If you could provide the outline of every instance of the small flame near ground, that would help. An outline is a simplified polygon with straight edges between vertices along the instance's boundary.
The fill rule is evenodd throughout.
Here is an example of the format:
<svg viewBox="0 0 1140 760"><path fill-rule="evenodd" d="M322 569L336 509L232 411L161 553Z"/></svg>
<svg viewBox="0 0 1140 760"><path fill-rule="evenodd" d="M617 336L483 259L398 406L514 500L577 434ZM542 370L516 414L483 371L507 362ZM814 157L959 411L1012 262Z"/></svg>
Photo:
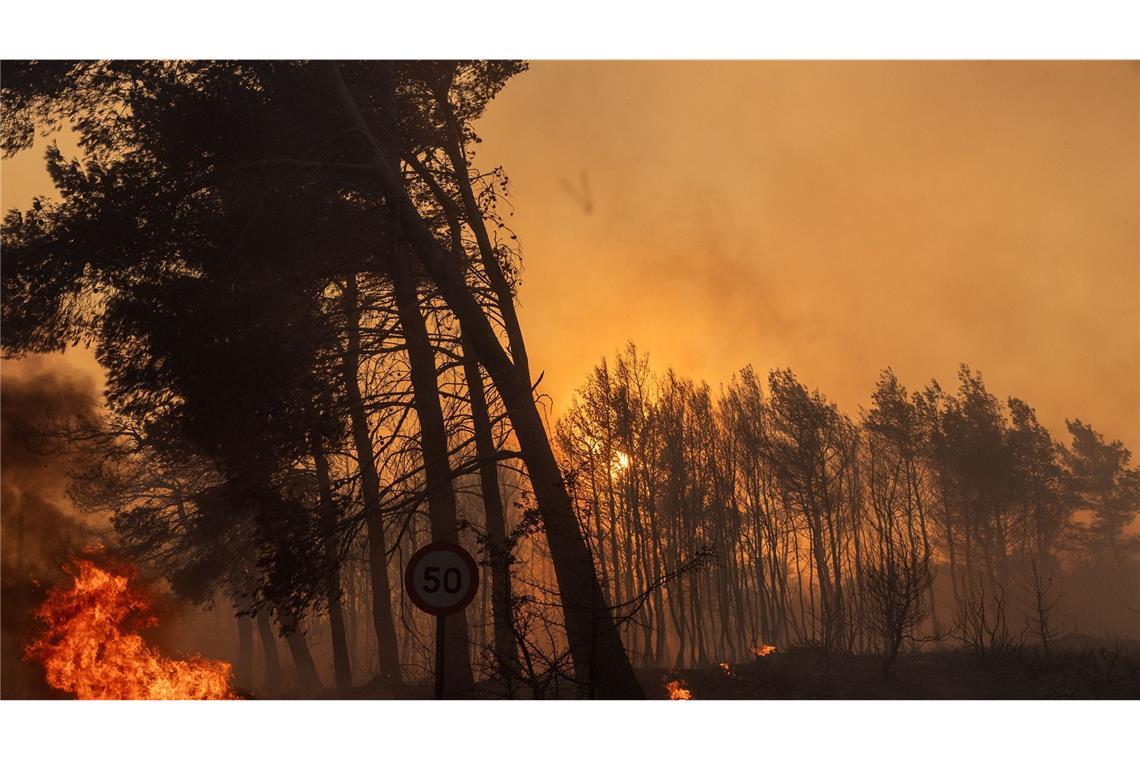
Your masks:
<svg viewBox="0 0 1140 760"><path fill-rule="evenodd" d="M725 677L730 678L736 677L731 664L727 662L720 662L719 665L720 668Z"/></svg>
<svg viewBox="0 0 1140 760"><path fill-rule="evenodd" d="M74 583L70 588L62 586L51 590L35 616L48 627L44 633L26 647L25 656L42 663L47 681L54 688L72 693L80 699L236 699L230 684L231 664L195 656L185 660L172 659L160 655L131 630L154 625L157 621L149 615L150 601L145 595L129 586L129 577L104 570L86 559L72 562Z"/></svg>
<svg viewBox="0 0 1140 760"><path fill-rule="evenodd" d="M684 680L680 679L674 679L665 681L665 686L670 700L692 700L692 695Z"/></svg>
<svg viewBox="0 0 1140 760"><path fill-rule="evenodd" d="M777 647L767 644L761 644L751 648L752 653L757 657L765 657L775 652Z"/></svg>

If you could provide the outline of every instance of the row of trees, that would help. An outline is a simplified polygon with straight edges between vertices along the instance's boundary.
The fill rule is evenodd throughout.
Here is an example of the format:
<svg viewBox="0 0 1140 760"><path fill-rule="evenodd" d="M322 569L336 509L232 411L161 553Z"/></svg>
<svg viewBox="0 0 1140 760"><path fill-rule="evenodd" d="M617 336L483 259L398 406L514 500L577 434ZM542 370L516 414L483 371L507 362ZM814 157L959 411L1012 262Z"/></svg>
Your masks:
<svg viewBox="0 0 1140 760"><path fill-rule="evenodd" d="M473 121L522 65L510 62L36 62L4 65L4 150L8 155L31 146L35 135L67 125L78 133L85 160L71 161L49 148L46 162L61 199L10 212L4 222L3 342L8 357L90 343L107 373L107 415L98 421L67 425L61 434L86 454L73 496L87 508L110 510L124 549L190 599L225 599L238 614L240 675L248 677L254 619L264 639L284 635L302 688L315 691L321 680L304 633L327 623L337 687L354 683L344 578L364 556L375 676L395 688L428 662L413 651L421 635L393 577L405 551L428 540L464 541L480 553L488 569L493 633L487 658L472 650L478 626L462 612L446 623L447 692L469 692L480 664L509 692L521 677L538 693L551 672L588 694L613 698L641 695L577 521L536 401L515 303L519 255L497 209L506 176L472 168ZM532 512L519 528L548 560L539 614L559 631L551 647L536 646L510 579L511 556L504 497L519 489Z"/></svg>
<svg viewBox="0 0 1140 760"><path fill-rule="evenodd" d="M1110 605L1137 607L1137 538L1126 530L1140 510L1140 469L1131 466L1129 452L1078 420L1068 423L1071 445L1058 445L1027 403L1014 397L1003 405L986 388L980 375L962 366L954 393L934 382L910 395L889 368L882 373L868 407L854 420L787 370L772 371L765 386L749 366L718 392L668 371L658 377L632 343L611 362L600 362L557 427L557 439L584 529L611 597L622 600L653 586L623 630L627 647L644 665L703 665L743 657L762 645L812 644L825 650L882 652L888 669L905 642L997 636L996 619L1009 637L1027 633L1047 648L1064 629L1059 606L1066 572L1095 569L1107 584ZM663 587L652 582L703 553L712 557L707 572L690 573Z"/></svg>

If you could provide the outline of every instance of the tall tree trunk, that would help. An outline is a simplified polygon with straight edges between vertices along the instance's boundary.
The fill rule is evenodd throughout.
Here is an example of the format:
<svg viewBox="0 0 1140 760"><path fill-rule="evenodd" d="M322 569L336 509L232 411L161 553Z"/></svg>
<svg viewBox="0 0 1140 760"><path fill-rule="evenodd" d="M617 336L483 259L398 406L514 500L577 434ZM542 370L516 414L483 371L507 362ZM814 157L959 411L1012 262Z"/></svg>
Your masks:
<svg viewBox="0 0 1140 760"><path fill-rule="evenodd" d="M963 607L963 592L960 592L959 576L954 533L955 525L946 486L946 476L944 471L940 471L940 491L943 504L944 527L946 538L950 576L951 588L955 603L955 614L961 614Z"/></svg>
<svg viewBox="0 0 1140 760"><path fill-rule="evenodd" d="M343 300L347 329L347 345L342 357L342 371L360 477L367 539L367 548L372 595L372 616L377 642L381 678L399 685L401 677L388 574L386 544L380 507L379 475L376 468L369 424L359 385L359 355L360 349L358 296L356 279L354 275L347 280Z"/></svg>
<svg viewBox="0 0 1140 760"><path fill-rule="evenodd" d="M640 698L644 696L622 644L592 562L592 558L575 519L572 504L536 404L525 364L515 364L507 355L482 307L467 285L460 261L441 247L405 190L398 164L386 157L365 121L335 62L324 64L332 91L349 126L369 140L369 161L387 205L405 235L414 255L422 262L467 335L504 401L519 443L543 521L561 596L569 644L578 680L592 684L600 698ZM394 80L388 83L394 103ZM397 250L395 260L407 254Z"/></svg>
<svg viewBox="0 0 1140 760"><path fill-rule="evenodd" d="M628 573L628 563L622 563L618 535L619 517L614 493L613 472L612 464L613 460L613 455L610 432L607 428L607 436L604 451L606 458L604 465L607 476L606 487L608 514L610 522L609 538L610 542L610 551L615 602L619 602L622 598L622 577Z"/></svg>
<svg viewBox="0 0 1140 760"><path fill-rule="evenodd" d="M296 627L295 621L289 621L289 632L284 636L293 662L298 684L303 694L308 695L314 695L320 693L323 687L305 637L303 633Z"/></svg>
<svg viewBox="0 0 1140 760"><path fill-rule="evenodd" d="M820 607L822 614L821 626L825 639L823 643L829 652L834 644L835 609L833 592L830 574L830 570L822 535L823 531L822 518L818 516L808 517L812 557L818 578L820 598Z"/></svg>
<svg viewBox="0 0 1140 760"><path fill-rule="evenodd" d="M487 548L492 574L491 597L495 655L500 674L506 685L508 694L512 693L519 666L513 623L511 579L511 554L507 536L506 518L500 490L495 446L481 370L468 343L463 342L465 380L469 390L469 398L475 436L476 454L480 461L480 480L487 535Z"/></svg>
<svg viewBox="0 0 1140 760"><path fill-rule="evenodd" d="M439 394L434 351L420 307L415 278L408 257L396 257L392 270L393 290L409 363L414 407L418 418L420 444L425 474L425 486L432 540L458 543L457 508L452 481L447 434ZM473 679L470 661L467 616L466 609L447 617L445 629L445 695L456 696L471 688Z"/></svg>
<svg viewBox="0 0 1140 760"><path fill-rule="evenodd" d="M752 645L757 646L764 642L770 642L773 638L771 625L767 614L768 608L765 602L769 594L766 584L764 561L764 554L762 550L763 529L761 523L762 517L757 487L753 491L753 527L756 537L756 549L753 561L757 585L757 595L759 599L759 636L757 641L752 642Z"/></svg>
<svg viewBox="0 0 1140 760"><path fill-rule="evenodd" d="M351 669L342 600L341 577L336 535L337 529L338 511L331 487L328 461L319 439L315 435L312 448L320 499L321 511L320 520L322 536L325 543L325 558L329 567L326 582L326 592L334 668L334 682L337 689L342 691L352 688Z"/></svg>
<svg viewBox="0 0 1140 760"><path fill-rule="evenodd" d="M651 489L649 497L650 534L652 538L652 554L653 566L652 571L657 584L654 590L653 597L655 628L655 637L652 664L659 667L664 665L667 645L664 588L664 583L660 582L664 575L661 555L662 539L657 518L657 510L659 506Z"/></svg>
<svg viewBox="0 0 1140 760"><path fill-rule="evenodd" d="M908 479L912 488L912 497L916 506L924 556L933 557L931 540L929 535L927 509L922 497L922 476L918 466L911 457L909 461L910 475ZM935 584L934 580L937 570L936 563L930 562L931 581L927 587L928 601L931 617L933 637L937 638L941 636L941 628L935 594Z"/></svg>
<svg viewBox="0 0 1140 760"><path fill-rule="evenodd" d="M235 682L238 688L245 691L251 690L253 681L253 622L249 615L237 615L236 620L238 631L238 650L235 665Z"/></svg>
<svg viewBox="0 0 1140 760"><path fill-rule="evenodd" d="M280 692L281 682L281 668L277 648L275 635L268 611L263 607L257 614L258 629L264 655L265 671L265 688L268 695L275 696Z"/></svg>

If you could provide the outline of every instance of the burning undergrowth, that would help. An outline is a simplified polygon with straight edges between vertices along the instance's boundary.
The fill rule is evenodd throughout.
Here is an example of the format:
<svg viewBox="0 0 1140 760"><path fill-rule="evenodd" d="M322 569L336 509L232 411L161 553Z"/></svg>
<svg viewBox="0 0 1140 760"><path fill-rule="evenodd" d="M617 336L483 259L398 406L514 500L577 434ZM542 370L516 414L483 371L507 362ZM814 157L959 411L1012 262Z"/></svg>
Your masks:
<svg viewBox="0 0 1140 760"><path fill-rule="evenodd" d="M737 678L737 665L726 660L718 663L715 672L719 674L719 679L711 678L709 673L714 672L711 668L699 668L687 671L683 674L677 670L670 670L665 672L661 679L664 695L668 700L688 701L696 698L693 688L687 678L694 679L694 683L702 681L706 691L715 698L724 696L723 686L715 681L735 682ZM752 663L742 663L748 679L753 678L759 673L767 673L771 670L763 660L776 652L776 646L767 644L757 644L748 649L755 659ZM733 691L738 690L734 684Z"/></svg>
<svg viewBox="0 0 1140 760"><path fill-rule="evenodd" d="M687 687L686 683L683 679L675 678L667 678L665 682L665 688L669 700L692 700L692 693Z"/></svg>
<svg viewBox="0 0 1140 760"><path fill-rule="evenodd" d="M236 697L231 685L231 664L194 656L187 659L167 658L146 642L136 631L156 625L150 596L132 584L134 573L128 569L104 569L88 559L77 559L71 564L72 584L53 588L35 614L46 629L25 648L25 656L42 664L48 685L82 699L231 699Z"/></svg>

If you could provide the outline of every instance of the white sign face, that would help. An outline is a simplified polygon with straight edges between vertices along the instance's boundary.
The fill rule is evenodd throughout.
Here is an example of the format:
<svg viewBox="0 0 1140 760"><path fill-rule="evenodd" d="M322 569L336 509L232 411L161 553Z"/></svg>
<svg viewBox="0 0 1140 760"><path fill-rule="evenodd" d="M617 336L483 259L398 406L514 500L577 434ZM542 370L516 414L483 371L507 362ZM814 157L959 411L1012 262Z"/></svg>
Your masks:
<svg viewBox="0 0 1140 760"><path fill-rule="evenodd" d="M477 584L477 567L470 554L457 545L438 542L424 547L415 553L409 562L405 574L405 586L411 600L421 609L434 615L445 615L460 611L468 605L475 595Z"/></svg>

